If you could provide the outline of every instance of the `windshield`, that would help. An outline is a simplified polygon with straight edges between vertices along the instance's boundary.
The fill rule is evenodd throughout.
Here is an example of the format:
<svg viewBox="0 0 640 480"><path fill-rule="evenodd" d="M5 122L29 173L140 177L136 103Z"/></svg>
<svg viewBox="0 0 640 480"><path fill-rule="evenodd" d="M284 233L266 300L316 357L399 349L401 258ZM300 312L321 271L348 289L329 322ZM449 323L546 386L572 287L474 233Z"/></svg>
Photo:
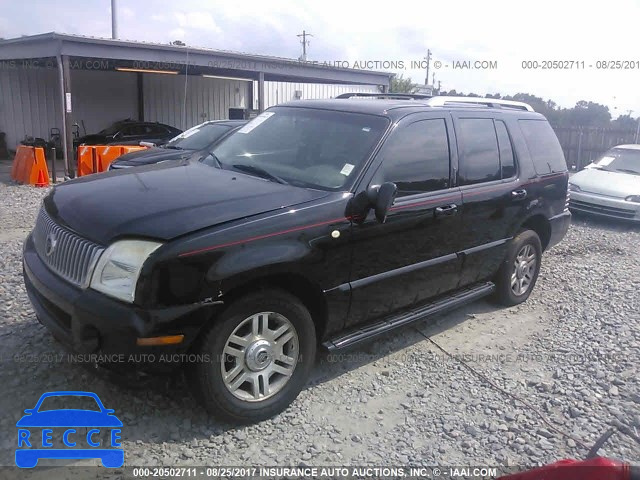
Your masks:
<svg viewBox="0 0 640 480"><path fill-rule="evenodd" d="M64 409L72 409L96 411L100 411L100 409L94 398L86 395L79 396L73 395L56 395L47 397L43 400L38 410L39 412Z"/></svg>
<svg viewBox="0 0 640 480"><path fill-rule="evenodd" d="M635 173L640 174L640 150L614 148L605 153L601 158L594 163L593 167L611 171L617 171L627 173Z"/></svg>
<svg viewBox="0 0 640 480"><path fill-rule="evenodd" d="M291 184L338 191L354 176L381 137L388 124L387 118L370 115L295 107L275 107L261 114L216 147L213 153L222 168L230 168L268 178L281 180Z"/></svg>
<svg viewBox="0 0 640 480"><path fill-rule="evenodd" d="M227 125L211 123L209 124L202 124L194 127L180 134L172 139L163 146L167 147L176 147L185 150L201 150L206 148L233 128Z"/></svg>

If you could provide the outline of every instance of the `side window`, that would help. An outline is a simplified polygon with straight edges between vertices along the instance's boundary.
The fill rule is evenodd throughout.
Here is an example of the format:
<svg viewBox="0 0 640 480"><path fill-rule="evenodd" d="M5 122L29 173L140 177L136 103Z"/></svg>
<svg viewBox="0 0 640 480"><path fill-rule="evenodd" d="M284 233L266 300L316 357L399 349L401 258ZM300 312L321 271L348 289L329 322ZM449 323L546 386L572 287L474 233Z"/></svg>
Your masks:
<svg viewBox="0 0 640 480"><path fill-rule="evenodd" d="M145 127L145 132L146 134L159 135L163 135L167 133L167 131L164 127L157 125L149 125Z"/></svg>
<svg viewBox="0 0 640 480"><path fill-rule="evenodd" d="M461 147L460 172L460 185L466 185L497 180L501 179L499 151L493 119L465 118L459 120L460 129L459 142Z"/></svg>
<svg viewBox="0 0 640 480"><path fill-rule="evenodd" d="M450 153L445 119L432 119L418 121L396 131L385 143L381 152L383 160L382 167L381 183L387 181L396 183L398 189L398 197L449 188Z"/></svg>
<svg viewBox="0 0 640 480"><path fill-rule="evenodd" d="M129 126L124 128L123 131L123 135L126 136L135 136L143 134L144 130L144 127L133 125L134 126Z"/></svg>
<svg viewBox="0 0 640 480"><path fill-rule="evenodd" d="M559 172L563 172L567 170L566 163L562 149L558 140L553 130L547 121L543 120L518 120L537 174L543 174Z"/></svg>
<svg viewBox="0 0 640 480"><path fill-rule="evenodd" d="M499 120L495 120L495 125L499 148L499 153L502 177L504 179L512 177L516 174L516 168L514 155L510 138L505 123Z"/></svg>

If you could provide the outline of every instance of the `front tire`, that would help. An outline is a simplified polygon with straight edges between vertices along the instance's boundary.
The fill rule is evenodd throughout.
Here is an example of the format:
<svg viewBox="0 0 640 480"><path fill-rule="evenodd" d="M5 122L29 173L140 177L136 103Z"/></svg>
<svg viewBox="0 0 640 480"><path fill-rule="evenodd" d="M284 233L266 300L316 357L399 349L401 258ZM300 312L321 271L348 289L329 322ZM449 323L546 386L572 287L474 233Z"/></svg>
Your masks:
<svg viewBox="0 0 640 480"><path fill-rule="evenodd" d="M271 417L282 411L292 403L306 383L314 363L316 352L315 326L308 311L298 298L283 291L270 289L236 299L204 335L196 348L200 358L205 360L189 366L186 375L196 394L209 412L220 419L233 423L254 423Z"/></svg>
<svg viewBox="0 0 640 480"><path fill-rule="evenodd" d="M496 300L503 305L512 306L522 303L528 299L536 283L541 264L542 250L539 236L533 230L522 230L511 240L506 257L496 276Z"/></svg>

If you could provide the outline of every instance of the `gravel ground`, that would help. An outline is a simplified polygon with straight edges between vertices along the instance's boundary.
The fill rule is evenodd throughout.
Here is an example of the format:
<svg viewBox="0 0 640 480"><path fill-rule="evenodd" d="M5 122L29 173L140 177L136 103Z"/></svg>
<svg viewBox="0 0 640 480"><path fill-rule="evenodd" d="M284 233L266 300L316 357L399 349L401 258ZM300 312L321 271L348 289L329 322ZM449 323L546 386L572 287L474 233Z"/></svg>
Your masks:
<svg viewBox="0 0 640 480"><path fill-rule="evenodd" d="M295 403L281 415L257 425L238 428L225 425L206 415L190 395L181 378L154 382L147 387L134 389L113 384L76 364L20 358L30 354L40 358L65 352L35 318L22 284L21 247L46 190L0 184L0 384L5 387L0 399L0 465L12 465L16 434L15 424L25 408L31 408L43 392L54 390L86 390L96 392L124 423L123 434L126 465L172 466L205 465L529 465L585 456L585 449L552 431L539 417L514 399L499 392L442 353L412 327L361 349L344 355L320 355L311 381ZM505 310L483 301L415 327L458 358L464 360L501 387L529 401L556 427L591 445L615 420L640 430L640 382L637 375L640 352L640 228L578 217L563 243L546 253L536 290L526 304ZM630 461L640 462L640 446L622 435L615 435L600 453Z"/></svg>

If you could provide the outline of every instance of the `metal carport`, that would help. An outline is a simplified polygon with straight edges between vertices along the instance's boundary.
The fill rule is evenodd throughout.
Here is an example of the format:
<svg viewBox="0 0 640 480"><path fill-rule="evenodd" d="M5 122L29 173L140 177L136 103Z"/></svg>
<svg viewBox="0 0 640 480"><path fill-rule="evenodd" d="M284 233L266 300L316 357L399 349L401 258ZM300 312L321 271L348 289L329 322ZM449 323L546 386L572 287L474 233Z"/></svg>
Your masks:
<svg viewBox="0 0 640 480"><path fill-rule="evenodd" d="M65 175L73 174L72 156L74 112L92 109L127 108L138 120L148 120L148 110L161 107L160 102L181 103L180 109L185 121L190 107L187 103L189 87L207 79L219 82L222 96L230 97L229 106L235 101L247 107L254 104L253 94L257 92L257 106L260 111L264 109L265 82L270 81L325 84L370 85L379 87L380 91L387 91L392 73L338 68L319 63L298 61L291 59L169 44L162 44L106 39L54 33L0 40L0 102L5 91L4 103L0 103L0 126L24 117L25 112L33 117L40 116L37 103L43 98L50 102L43 122L62 129L65 166ZM164 98L162 83L150 77L171 77L180 79L185 88L181 99L175 81L171 84L176 98ZM7 104L12 96L10 76L24 93L10 109ZM108 98L101 98L97 104L90 88L107 91L111 88ZM156 98L148 98L157 90Z"/></svg>

